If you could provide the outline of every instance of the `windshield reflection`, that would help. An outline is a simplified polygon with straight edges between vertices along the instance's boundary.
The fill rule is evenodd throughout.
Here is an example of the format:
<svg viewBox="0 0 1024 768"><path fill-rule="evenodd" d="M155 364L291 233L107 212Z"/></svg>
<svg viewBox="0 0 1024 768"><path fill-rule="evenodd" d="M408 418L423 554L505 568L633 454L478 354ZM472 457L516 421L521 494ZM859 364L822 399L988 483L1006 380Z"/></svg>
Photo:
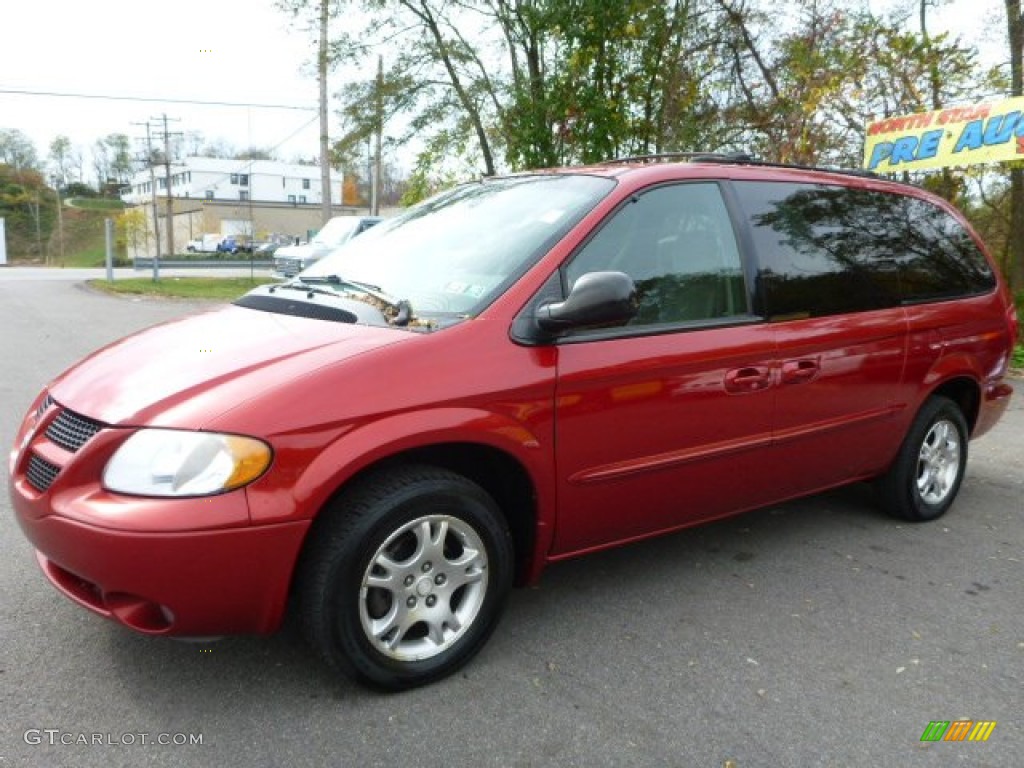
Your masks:
<svg viewBox="0 0 1024 768"><path fill-rule="evenodd" d="M320 277L335 275L346 281L356 281L374 285L390 296L410 302L415 314L473 316L487 305L555 243L614 187L615 182L604 177L582 175L543 175L490 179L456 188L424 202L360 235L309 268L301 276Z"/></svg>

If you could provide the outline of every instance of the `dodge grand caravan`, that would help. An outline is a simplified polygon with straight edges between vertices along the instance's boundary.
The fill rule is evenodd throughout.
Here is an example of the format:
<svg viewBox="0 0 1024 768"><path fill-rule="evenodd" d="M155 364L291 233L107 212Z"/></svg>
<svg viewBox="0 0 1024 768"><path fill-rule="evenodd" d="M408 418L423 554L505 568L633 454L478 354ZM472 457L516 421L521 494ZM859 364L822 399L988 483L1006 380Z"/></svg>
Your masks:
<svg viewBox="0 0 1024 768"><path fill-rule="evenodd" d="M918 189L860 175L773 166L741 157L700 156L679 163L650 158L482 180L444 193L368 231L289 282L257 288L231 305L153 328L97 351L49 384L31 405L9 460L14 510L47 578L72 601L133 629L155 635L197 636L273 632L290 606L312 644L333 668L382 688L410 688L450 673L476 654L495 627L511 586L537 580L545 564L857 481L874 481L882 507L911 522L935 519L950 509L965 474L969 440L991 429L1012 393L1004 377L1018 322L1005 286L967 222L948 204Z"/></svg>

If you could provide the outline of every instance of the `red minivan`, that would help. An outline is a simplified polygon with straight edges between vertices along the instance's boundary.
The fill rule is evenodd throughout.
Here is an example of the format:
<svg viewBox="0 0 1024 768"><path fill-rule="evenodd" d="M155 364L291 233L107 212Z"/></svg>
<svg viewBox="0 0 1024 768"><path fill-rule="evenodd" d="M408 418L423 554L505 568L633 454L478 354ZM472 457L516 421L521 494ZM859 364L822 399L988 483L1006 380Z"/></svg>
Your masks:
<svg viewBox="0 0 1024 768"><path fill-rule="evenodd" d="M9 461L14 510L47 578L75 602L144 634L186 636L272 632L291 604L313 645L333 667L381 688L406 688L445 676L473 657L493 631L511 586L536 581L545 564L857 481L875 480L881 505L905 520L934 520L952 505L965 471L969 439L987 432L1007 406L1011 389L1004 379L1018 324L1007 289L963 217L945 202L916 188L857 174L775 166L741 157L707 155L674 163L652 158L486 179L451 190L373 228L289 282L261 287L225 307L149 329L94 353L49 384L29 408Z"/></svg>

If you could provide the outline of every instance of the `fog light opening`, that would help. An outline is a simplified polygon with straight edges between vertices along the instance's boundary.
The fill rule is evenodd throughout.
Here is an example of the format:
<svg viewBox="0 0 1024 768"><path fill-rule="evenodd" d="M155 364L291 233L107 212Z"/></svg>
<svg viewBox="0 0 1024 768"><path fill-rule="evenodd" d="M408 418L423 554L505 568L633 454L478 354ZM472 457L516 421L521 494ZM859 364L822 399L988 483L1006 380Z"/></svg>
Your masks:
<svg viewBox="0 0 1024 768"><path fill-rule="evenodd" d="M106 595L104 601L112 616L122 623L138 631L146 633L163 633L169 630L174 621L174 613L167 607L138 596L122 593L111 593Z"/></svg>

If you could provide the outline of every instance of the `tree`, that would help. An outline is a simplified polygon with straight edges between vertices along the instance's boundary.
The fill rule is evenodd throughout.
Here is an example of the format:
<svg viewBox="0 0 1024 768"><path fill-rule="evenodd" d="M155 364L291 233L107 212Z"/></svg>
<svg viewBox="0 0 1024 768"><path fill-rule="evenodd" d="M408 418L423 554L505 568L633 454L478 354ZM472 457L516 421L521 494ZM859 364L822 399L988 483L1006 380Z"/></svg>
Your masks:
<svg viewBox="0 0 1024 768"><path fill-rule="evenodd" d="M49 149L49 160L58 188L66 187L70 183L72 170L74 166L74 159L72 155L72 147L70 139L64 135L59 135L51 141Z"/></svg>
<svg viewBox="0 0 1024 768"><path fill-rule="evenodd" d="M270 148L265 149L257 147L250 147L249 149L239 152L234 155L234 159L243 160L277 160L274 151Z"/></svg>
<svg viewBox="0 0 1024 768"><path fill-rule="evenodd" d="M106 144L102 139L97 139L92 146L92 164L95 177L97 190L102 191L105 184L112 176L109 149Z"/></svg>
<svg viewBox="0 0 1024 768"><path fill-rule="evenodd" d="M131 248L133 258L137 258L140 245L145 245L150 235L150 231L146 212L140 206L124 210L118 217L115 223L116 235L119 242L125 248Z"/></svg>
<svg viewBox="0 0 1024 768"><path fill-rule="evenodd" d="M224 138L218 138L206 142L203 146L200 154L206 157L232 159L238 154L238 150Z"/></svg>
<svg viewBox="0 0 1024 768"><path fill-rule="evenodd" d="M4 218L9 248L13 256L45 257L43 243L49 239L54 224L56 207L54 194L47 186L41 173L34 169L0 163L0 218Z"/></svg>
<svg viewBox="0 0 1024 768"><path fill-rule="evenodd" d="M733 86L730 90L725 110L733 124L743 131L736 136L744 147L761 157L781 162L808 164L821 161L823 151L832 150L838 142L836 122L826 117L829 102L837 96L852 63L847 43L847 17L824 0L801 3L787 30L779 34L772 34L776 27L766 12L752 9L741 0L717 0L731 29L725 40L725 51L730 61Z"/></svg>
<svg viewBox="0 0 1024 768"><path fill-rule="evenodd" d="M98 193L97 190L85 183L77 181L71 181L63 191L64 195L69 198L86 197L96 197Z"/></svg>
<svg viewBox="0 0 1024 768"><path fill-rule="evenodd" d="M109 152L109 177L119 184L127 183L131 178L135 165L131 140L125 133L111 133L102 139Z"/></svg>
<svg viewBox="0 0 1024 768"><path fill-rule="evenodd" d="M0 129L0 217L5 218L5 228L12 255L22 254L42 258L44 254L43 244L44 236L48 236L53 208L51 198L42 175L38 156L34 144L18 129Z"/></svg>
<svg viewBox="0 0 1024 768"><path fill-rule="evenodd" d="M363 0L370 19L363 29L352 28L332 41L332 61L363 65L381 50L389 64L380 84L370 79L351 83L340 92L342 136L332 147L333 158L350 172L362 168L367 139L382 121L407 126L385 138L390 148L415 140L420 152L405 198L415 199L456 178L496 171L599 161L617 156L672 151L747 151L762 159L797 163L859 166L866 127L873 119L970 101L1003 88L999 73L981 68L976 48L927 30L927 11L937 0L913 0L921 27L916 33L909 12L884 18L843 0L553 0ZM948 184L932 174L923 181L953 199L965 189L959 176Z"/></svg>
<svg viewBox="0 0 1024 768"><path fill-rule="evenodd" d="M948 104L974 101L979 93L990 93L1001 88L998 72L985 70L978 64L978 50L946 35L928 35L926 27L915 33L907 16L881 17L833 0L805 0L793 3L798 13L781 31L765 12L743 0L716 0L731 24L725 39L732 70L723 109L730 123L742 130L742 143L759 155L779 161L859 166L867 123L882 117L932 110ZM928 182L952 199L960 185Z"/></svg>
<svg viewBox="0 0 1024 768"><path fill-rule="evenodd" d="M512 67L510 101L502 112L507 161L514 167L602 161L618 156L655 153L668 149L696 149L708 137L698 126L712 124L709 94L702 84L713 71L714 28L695 0L580 0L574 3L548 2L540 13L530 2L499 2L497 17L508 43Z"/></svg>
<svg viewBox="0 0 1024 768"><path fill-rule="evenodd" d="M341 205L354 207L360 205L366 205L366 202L360 192L360 180L357 174L352 172L344 172Z"/></svg>
<svg viewBox="0 0 1024 768"><path fill-rule="evenodd" d="M384 126L404 109L407 93L416 87L409 78L382 71L379 76L368 80L349 82L339 94L343 107L337 114L341 126L340 137L331 144L330 165L341 170L345 179L343 194L344 205L354 205L353 200L359 200L367 206L371 203L371 180L374 174L374 142L379 130L382 140L381 153L386 154L401 143L384 134ZM378 181L378 192L382 192L382 186L391 180L387 166L382 166L381 177ZM365 195L359 191L360 182L365 188Z"/></svg>
<svg viewBox="0 0 1024 768"><path fill-rule="evenodd" d="M34 144L19 129L0 129L0 162L17 170L26 169L38 170L40 166L38 156Z"/></svg>
<svg viewBox="0 0 1024 768"><path fill-rule="evenodd" d="M416 164L400 199L400 204L407 206L417 203L447 188L454 186L459 180L459 176L436 155L440 148L436 145L427 148L419 153Z"/></svg>
<svg viewBox="0 0 1024 768"><path fill-rule="evenodd" d="M1008 274L1012 284L1016 289L1024 288L1024 169L1016 163L1010 170L1010 256L1011 266ZM1024 95L1024 16L1022 16L1020 0L1005 0L1007 19L1007 27L1010 61L1010 95L1016 97Z"/></svg>
<svg viewBox="0 0 1024 768"><path fill-rule="evenodd" d="M353 63L365 61L373 46L390 45L389 68L379 93L370 81L352 85L342 93L344 133L340 149L359 147L378 118L376 108L386 121L400 112L408 115L409 132L393 139L398 145L415 136L431 158L492 175L501 164L516 169L609 159L614 156L682 148L704 148L717 123L710 85L717 81L716 17L708 0L374 0L367 5L378 13L368 27L335 41L336 55Z"/></svg>
<svg viewBox="0 0 1024 768"><path fill-rule="evenodd" d="M321 168L321 213L322 223L326 224L331 216L330 155L330 146L328 112L328 76L331 66L328 22L339 14L342 4L341 0L277 0L278 7L291 13L293 18L315 12L318 43L317 52L317 72L319 91L319 110L320 142L319 164Z"/></svg>

